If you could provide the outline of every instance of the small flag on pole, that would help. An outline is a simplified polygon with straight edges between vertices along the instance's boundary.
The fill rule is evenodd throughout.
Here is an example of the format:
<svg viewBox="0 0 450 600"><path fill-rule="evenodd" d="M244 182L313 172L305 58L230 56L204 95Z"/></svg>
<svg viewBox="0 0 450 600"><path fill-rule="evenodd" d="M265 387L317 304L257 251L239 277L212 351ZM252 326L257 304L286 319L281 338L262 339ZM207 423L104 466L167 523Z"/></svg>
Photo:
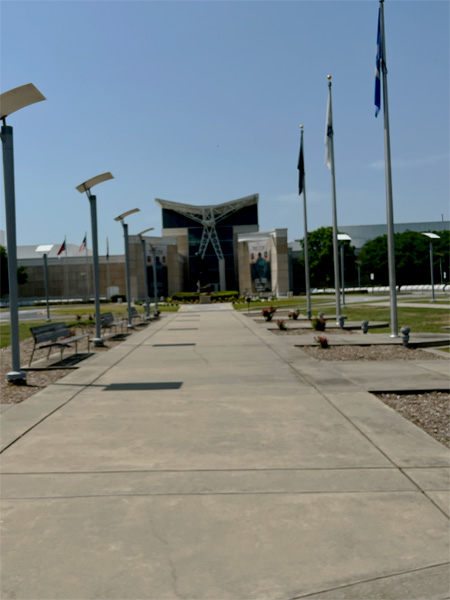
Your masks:
<svg viewBox="0 0 450 600"><path fill-rule="evenodd" d="M86 250L86 244L87 240L86 239L86 234L82 242L78 251L79 254L85 250Z"/></svg>
<svg viewBox="0 0 450 600"><path fill-rule="evenodd" d="M66 249L66 241L65 239L61 246L57 254L58 257L62 252L64 252Z"/></svg>
<svg viewBox="0 0 450 600"><path fill-rule="evenodd" d="M299 195L301 195L303 190L304 174L305 176L304 167L303 146L303 132L302 130L301 136L301 140L299 156L298 162L299 178Z"/></svg>
<svg viewBox="0 0 450 600"><path fill-rule="evenodd" d="M378 21L377 38L376 67L375 68L375 92L374 96L375 112L375 117L377 117L381 107L381 69L384 68L383 43L381 32L381 6L379 9Z"/></svg>
<svg viewBox="0 0 450 600"><path fill-rule="evenodd" d="M326 133L325 139L326 149L325 160L325 164L331 171L331 163L332 149L331 151L333 133L332 116L331 96L329 94L328 101L327 110Z"/></svg>

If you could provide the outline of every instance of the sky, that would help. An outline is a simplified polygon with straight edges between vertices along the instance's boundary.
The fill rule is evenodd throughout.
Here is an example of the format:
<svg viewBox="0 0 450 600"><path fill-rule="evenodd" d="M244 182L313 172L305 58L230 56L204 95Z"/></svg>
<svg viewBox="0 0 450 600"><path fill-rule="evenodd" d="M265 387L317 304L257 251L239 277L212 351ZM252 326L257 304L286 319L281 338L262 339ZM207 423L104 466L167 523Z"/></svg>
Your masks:
<svg viewBox="0 0 450 600"><path fill-rule="evenodd" d="M97 197L99 253L105 254L107 236L111 254L123 254L122 227L113 218L134 207L141 210L127 219L130 236L152 226L156 235L161 235L161 210L154 198L199 205L217 204L259 193L259 231L288 227L289 241L303 237L303 198L298 195L299 126L303 123L308 221L309 231L332 224L331 175L325 164L324 138L328 92L327 74L332 74L332 90L337 216L338 225L386 224L383 112L375 119L374 81L378 0L237 0L43 1L0 0L0 92L32 82L47 99L12 114L6 122L14 128L15 185L18 244L61 244L66 236L69 244L81 244L86 231L91 248L90 201L74 187L96 175L110 171L115 178L92 188ZM394 221L398 223L449 220L449 2L445 0L386 0L384 4L392 166ZM2 206L0 229L6 229Z"/></svg>

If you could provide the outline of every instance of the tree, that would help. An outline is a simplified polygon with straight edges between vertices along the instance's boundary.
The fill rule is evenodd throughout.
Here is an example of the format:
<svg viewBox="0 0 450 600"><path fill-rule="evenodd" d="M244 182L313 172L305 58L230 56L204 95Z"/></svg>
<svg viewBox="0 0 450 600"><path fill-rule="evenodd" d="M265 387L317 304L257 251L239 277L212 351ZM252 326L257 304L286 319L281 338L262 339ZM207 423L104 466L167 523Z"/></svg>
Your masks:
<svg viewBox="0 0 450 600"><path fill-rule="evenodd" d="M2 297L9 294L8 266L7 257L7 253L6 249L2 246L0 246L0 296ZM27 282L28 278L26 267L20 266L17 270L17 274L18 284L21 285Z"/></svg>
<svg viewBox="0 0 450 600"><path fill-rule="evenodd" d="M419 284L425 284L430 283L429 239L425 236L418 232L408 231L394 234L396 285ZM361 261L363 274L368 281L370 273L374 273L374 283L381 285L389 285L387 236L383 235L365 243L357 257ZM440 261L443 271L448 274L450 253L449 249L450 231L436 232L441 238L433 241L434 259L434 278L436 283L440 281Z"/></svg>
<svg viewBox="0 0 450 600"><path fill-rule="evenodd" d="M310 277L310 282L312 287L317 287L334 286L333 234L333 227L322 227L312 232L308 233L308 250ZM355 253L354 247L348 242L344 242L344 261L345 279L346 285L354 281L356 276ZM304 259L303 257L298 260L304 269ZM304 254L304 239L301 239L301 244Z"/></svg>

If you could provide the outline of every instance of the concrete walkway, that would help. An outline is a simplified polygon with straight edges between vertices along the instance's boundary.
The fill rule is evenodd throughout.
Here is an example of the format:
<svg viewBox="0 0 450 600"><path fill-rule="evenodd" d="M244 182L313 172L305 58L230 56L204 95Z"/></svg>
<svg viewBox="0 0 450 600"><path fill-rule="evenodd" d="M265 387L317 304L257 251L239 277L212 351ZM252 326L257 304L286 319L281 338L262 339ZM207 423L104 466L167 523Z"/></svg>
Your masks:
<svg viewBox="0 0 450 600"><path fill-rule="evenodd" d="M245 316L221 306L192 307L169 315L128 337L120 346L89 359L84 366L21 404L2 407L2 497L1 524L2 600L175 599L290 600L294 599L429 600L450 598L449 574L448 450L369 393L363 373L357 381L338 365L317 362L293 345L292 338L280 338ZM414 368L432 381L448 379L448 363L436 361L434 370L419 364L389 363L392 369L379 373L386 387L402 376L402 368Z"/></svg>

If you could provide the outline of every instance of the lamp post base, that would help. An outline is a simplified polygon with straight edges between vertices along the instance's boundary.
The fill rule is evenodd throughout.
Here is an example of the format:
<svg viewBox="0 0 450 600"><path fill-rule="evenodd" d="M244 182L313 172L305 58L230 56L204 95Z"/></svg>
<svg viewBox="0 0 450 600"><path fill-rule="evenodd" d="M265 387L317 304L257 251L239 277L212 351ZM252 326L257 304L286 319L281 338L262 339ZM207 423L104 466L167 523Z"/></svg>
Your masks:
<svg viewBox="0 0 450 600"><path fill-rule="evenodd" d="M19 370L17 371L11 371L7 373L7 381L10 382L20 384L26 382L26 372L24 371Z"/></svg>
<svg viewBox="0 0 450 600"><path fill-rule="evenodd" d="M99 347L103 347L104 345L104 340L101 338L93 338L92 341L94 345L94 346Z"/></svg>

